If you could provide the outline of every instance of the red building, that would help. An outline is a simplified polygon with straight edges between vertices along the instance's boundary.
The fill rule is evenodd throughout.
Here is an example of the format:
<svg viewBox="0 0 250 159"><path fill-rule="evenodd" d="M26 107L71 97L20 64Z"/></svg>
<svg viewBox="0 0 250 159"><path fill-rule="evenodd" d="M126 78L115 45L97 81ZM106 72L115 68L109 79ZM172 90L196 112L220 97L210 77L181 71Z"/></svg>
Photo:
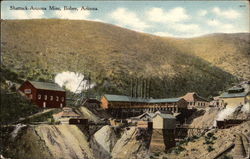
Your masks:
<svg viewBox="0 0 250 159"><path fill-rule="evenodd" d="M60 108L64 107L66 103L65 98L66 100L66 94L65 90L55 83L40 82L30 81L26 81L20 86L19 91L20 91L26 95L31 101L37 105L42 108Z"/></svg>

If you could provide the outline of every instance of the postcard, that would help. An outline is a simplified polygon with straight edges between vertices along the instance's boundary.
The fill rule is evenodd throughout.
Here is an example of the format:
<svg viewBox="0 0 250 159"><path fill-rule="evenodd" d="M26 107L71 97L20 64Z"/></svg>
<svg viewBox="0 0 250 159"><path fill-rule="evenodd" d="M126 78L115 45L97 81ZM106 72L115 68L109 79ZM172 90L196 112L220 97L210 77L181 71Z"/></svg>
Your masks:
<svg viewBox="0 0 250 159"><path fill-rule="evenodd" d="M239 1L227 0L219 1L115 1L1 1L1 144L0 159L145 159L230 159L249 158L250 142L250 53L249 2L245 0Z"/></svg>

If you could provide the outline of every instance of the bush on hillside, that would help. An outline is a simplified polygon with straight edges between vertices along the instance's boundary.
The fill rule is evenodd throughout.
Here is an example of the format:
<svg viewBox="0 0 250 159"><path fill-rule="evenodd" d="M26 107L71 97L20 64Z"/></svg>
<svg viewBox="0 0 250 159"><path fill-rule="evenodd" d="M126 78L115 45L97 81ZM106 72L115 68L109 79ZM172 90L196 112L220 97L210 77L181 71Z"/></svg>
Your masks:
<svg viewBox="0 0 250 159"><path fill-rule="evenodd" d="M1 123L4 124L8 124L17 121L21 118L31 115L39 111L39 108L26 99L16 92L11 92L1 89L1 115L0 113Z"/></svg>

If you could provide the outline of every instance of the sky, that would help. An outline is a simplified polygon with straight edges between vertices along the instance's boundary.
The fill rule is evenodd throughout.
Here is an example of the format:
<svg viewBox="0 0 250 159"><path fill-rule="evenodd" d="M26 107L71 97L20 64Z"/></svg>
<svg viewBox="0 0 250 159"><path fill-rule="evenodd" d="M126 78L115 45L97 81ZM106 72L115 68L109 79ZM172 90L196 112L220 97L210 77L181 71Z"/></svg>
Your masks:
<svg viewBox="0 0 250 159"><path fill-rule="evenodd" d="M89 20L112 24L118 26L136 31L162 36L173 37L194 37L212 33L228 33L249 32L249 1L234 1L229 1L1 1L1 19L47 19L54 18L58 19ZM65 5L67 7L77 8L77 10L64 10ZM61 10L50 10L48 6L53 6ZM19 10L27 6L28 10ZM89 10L85 8L91 8L95 10ZM46 10L38 9L40 8L46 8ZM34 9L29 9L33 6ZM15 9L11 8L12 5Z"/></svg>

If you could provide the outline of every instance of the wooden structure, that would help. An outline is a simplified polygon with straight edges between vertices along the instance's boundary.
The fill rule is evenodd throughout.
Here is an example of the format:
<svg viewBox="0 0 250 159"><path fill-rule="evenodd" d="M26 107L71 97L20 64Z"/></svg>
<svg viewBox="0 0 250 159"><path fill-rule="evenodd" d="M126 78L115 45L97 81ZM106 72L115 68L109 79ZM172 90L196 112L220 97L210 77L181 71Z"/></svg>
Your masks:
<svg viewBox="0 0 250 159"><path fill-rule="evenodd" d="M249 84L245 84L244 87L240 85L232 87L222 94L221 93L220 100L228 107L236 107L240 105L243 105L250 102L250 88Z"/></svg>
<svg viewBox="0 0 250 159"><path fill-rule="evenodd" d="M175 129L176 125L176 120L174 116L170 114L166 114L156 113L156 114L152 119L153 125L153 129Z"/></svg>
<svg viewBox="0 0 250 159"><path fill-rule="evenodd" d="M152 118L153 126L152 139L151 137L150 150L153 152L158 152L156 151L162 152L160 151L165 151L175 146L175 132L176 122L175 117L169 114L156 113L154 117Z"/></svg>
<svg viewBox="0 0 250 159"><path fill-rule="evenodd" d="M84 101L83 105L90 108L99 108L101 103L100 101L94 98L86 98Z"/></svg>
<svg viewBox="0 0 250 159"><path fill-rule="evenodd" d="M73 111L73 109L69 107L65 107L62 109L64 110L58 113L53 115L53 117L55 120L56 121L60 121L60 123L65 124L70 124L70 120L73 119L78 119L76 120L72 120L71 123L77 123L82 124L80 123L85 122L87 121L83 121L79 120L81 119L81 116Z"/></svg>
<svg viewBox="0 0 250 159"><path fill-rule="evenodd" d="M217 128L222 129L229 128L233 126L236 126L248 120L233 119L226 119L222 121L218 121L217 119L216 124Z"/></svg>
<svg viewBox="0 0 250 159"><path fill-rule="evenodd" d="M200 96L196 93L194 92L190 92L192 93L188 93L181 98L184 98L188 103L188 108L190 109L202 107L206 107L210 105L208 104L210 104L208 100Z"/></svg>
<svg viewBox="0 0 250 159"><path fill-rule="evenodd" d="M88 125L88 119L78 118L79 119L72 118L70 119L69 120L69 124L74 125Z"/></svg>
<svg viewBox="0 0 250 159"><path fill-rule="evenodd" d="M137 121L137 125L135 125L139 128L150 129L152 129L152 127L153 123L150 121Z"/></svg>
<svg viewBox="0 0 250 159"><path fill-rule="evenodd" d="M209 107L219 107L224 108L224 102L223 104L222 100L220 100L219 96L213 97L213 99L214 100L210 101Z"/></svg>
<svg viewBox="0 0 250 159"><path fill-rule="evenodd" d="M55 83L41 82L30 81L26 81L20 86L19 91L21 92L29 99L35 104L42 108L61 108L65 106L65 102L66 94L65 90Z"/></svg>
<svg viewBox="0 0 250 159"><path fill-rule="evenodd" d="M187 108L188 103L182 98L174 98L154 99L150 98L152 99L137 98L128 96L118 95L113 95L105 94L101 99L101 107L104 109L112 111L122 110L125 111L142 111L140 112L152 111L163 110L173 112L181 112L182 110L186 110Z"/></svg>

